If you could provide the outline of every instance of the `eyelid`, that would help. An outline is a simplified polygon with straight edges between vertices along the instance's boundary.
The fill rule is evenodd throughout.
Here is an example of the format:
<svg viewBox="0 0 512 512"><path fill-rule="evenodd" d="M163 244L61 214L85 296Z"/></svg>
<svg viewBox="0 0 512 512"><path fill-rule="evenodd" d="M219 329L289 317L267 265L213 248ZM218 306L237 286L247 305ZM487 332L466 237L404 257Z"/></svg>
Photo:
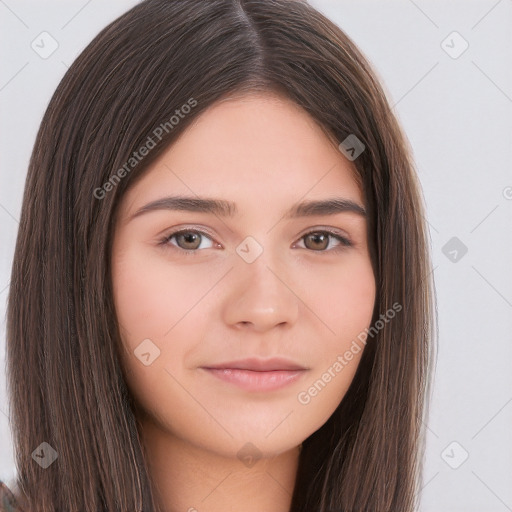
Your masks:
<svg viewBox="0 0 512 512"><path fill-rule="evenodd" d="M348 233L338 228L327 226L314 226L308 228L299 235L299 239L311 233L318 232L326 232L334 236L338 236L343 239L344 239L352 244L352 240Z"/></svg>
<svg viewBox="0 0 512 512"><path fill-rule="evenodd" d="M175 227L167 229L162 233L168 233L167 235L163 234L157 238L163 238L168 239L175 235L179 234L183 232L194 232L198 233L202 235L206 235L214 241L215 237L216 237L210 229L199 225L187 225L180 227Z"/></svg>
<svg viewBox="0 0 512 512"><path fill-rule="evenodd" d="M159 240L158 245L162 245L166 247L170 246L169 241L172 238L182 233L195 233L209 239L215 245L223 245L216 241L214 235L212 235L210 231L203 227L199 228L197 226L193 227L184 226L184 227L172 229L167 235L162 236ZM180 247L172 246L172 248L187 254L199 252L201 251L197 249L193 250L180 249Z"/></svg>

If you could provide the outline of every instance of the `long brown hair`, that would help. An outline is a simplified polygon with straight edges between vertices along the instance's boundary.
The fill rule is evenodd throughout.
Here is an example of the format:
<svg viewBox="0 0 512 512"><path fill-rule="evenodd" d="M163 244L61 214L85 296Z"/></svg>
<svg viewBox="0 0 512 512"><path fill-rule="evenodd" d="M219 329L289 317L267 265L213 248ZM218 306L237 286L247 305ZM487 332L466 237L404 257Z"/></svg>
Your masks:
<svg viewBox="0 0 512 512"><path fill-rule="evenodd" d="M347 394L329 420L303 443L291 508L291 512L365 511L380 512L412 512L420 479L424 441L422 427L428 403L435 318L435 297L422 195L408 144L371 66L346 33L303 0L144 0L102 30L77 58L55 91L40 126L29 165L8 298L7 335L7 368L9 404L19 491L28 511L156 511L133 404L119 361L120 337L114 307L109 261L116 209L126 190L203 111L222 98L253 91L273 92L292 99L312 116L336 145L353 134L366 148L354 161L368 213L368 239L377 287L373 324L397 302L404 309L368 339L357 372ZM48 449L46 442L58 453L56 461L45 468L35 462L34 450Z"/></svg>

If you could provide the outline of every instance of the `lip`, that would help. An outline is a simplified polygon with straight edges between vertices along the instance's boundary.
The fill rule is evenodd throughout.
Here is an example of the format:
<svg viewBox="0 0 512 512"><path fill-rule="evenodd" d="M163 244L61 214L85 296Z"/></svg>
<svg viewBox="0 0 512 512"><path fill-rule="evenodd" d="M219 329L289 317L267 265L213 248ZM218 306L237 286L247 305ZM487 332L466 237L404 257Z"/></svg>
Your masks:
<svg viewBox="0 0 512 512"><path fill-rule="evenodd" d="M242 360L228 362L201 368L213 376L223 381L237 386L248 391L271 391L280 389L295 382L307 373L308 369L289 360L281 358L263 359L250 358Z"/></svg>
<svg viewBox="0 0 512 512"><path fill-rule="evenodd" d="M212 365L205 366L202 368L211 369L234 369L258 371L262 372L282 370L304 370L308 369L288 359L279 357L269 358L270 359L247 358L242 360L238 360Z"/></svg>
<svg viewBox="0 0 512 512"><path fill-rule="evenodd" d="M247 391L270 391L279 389L291 384L301 378L307 371L306 369L298 370L282 370L260 371L238 369L220 368L202 368L215 377L226 382L233 384Z"/></svg>

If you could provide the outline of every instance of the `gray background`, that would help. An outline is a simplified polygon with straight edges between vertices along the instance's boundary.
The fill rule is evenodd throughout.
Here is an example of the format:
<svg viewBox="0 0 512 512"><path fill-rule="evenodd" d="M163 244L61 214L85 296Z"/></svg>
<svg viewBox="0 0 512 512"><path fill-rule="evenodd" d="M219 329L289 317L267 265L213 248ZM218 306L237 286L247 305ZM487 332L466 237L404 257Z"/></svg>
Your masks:
<svg viewBox="0 0 512 512"><path fill-rule="evenodd" d="M439 347L428 429L425 477L421 494L421 512L503 512L512 509L512 357L512 175L511 171L512 83L512 0L470 1L396 1L314 0L310 1L350 35L374 66L412 146L427 205L439 312ZM49 99L67 68L98 31L137 2L133 1L68 0L59 2L0 0L1 67L0 74L1 137L0 198L0 480L11 481L15 475L5 392L5 306L26 171L36 132ZM44 59L30 47L33 41L42 46L40 35L45 30L59 43L55 53Z"/></svg>

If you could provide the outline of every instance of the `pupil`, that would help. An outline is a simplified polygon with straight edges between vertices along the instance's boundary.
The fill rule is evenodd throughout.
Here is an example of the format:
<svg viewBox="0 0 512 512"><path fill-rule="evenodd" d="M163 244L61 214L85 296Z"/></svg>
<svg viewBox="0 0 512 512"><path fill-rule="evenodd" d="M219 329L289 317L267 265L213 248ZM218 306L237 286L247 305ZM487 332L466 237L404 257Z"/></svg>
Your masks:
<svg viewBox="0 0 512 512"><path fill-rule="evenodd" d="M326 235L321 233L316 234L310 235L310 236L313 240L315 244L322 243L322 241L325 242ZM325 243L324 243L321 248L325 248Z"/></svg>
<svg viewBox="0 0 512 512"><path fill-rule="evenodd" d="M187 233L189 234L184 234L182 235L184 239L186 244L194 244L194 239L196 239L198 238L198 234L196 233Z"/></svg>

